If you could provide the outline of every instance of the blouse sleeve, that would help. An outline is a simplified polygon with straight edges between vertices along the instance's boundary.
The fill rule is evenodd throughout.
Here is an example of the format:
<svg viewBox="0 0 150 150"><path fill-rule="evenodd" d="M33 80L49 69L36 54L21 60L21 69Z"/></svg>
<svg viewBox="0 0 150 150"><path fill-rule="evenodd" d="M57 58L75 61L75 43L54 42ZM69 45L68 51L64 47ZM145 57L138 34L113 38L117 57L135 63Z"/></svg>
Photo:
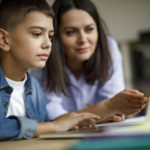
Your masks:
<svg viewBox="0 0 150 150"><path fill-rule="evenodd" d="M61 115L66 114L64 113L68 113L68 112L64 107L63 109L62 100L63 100L61 95L56 93L51 92L51 93L46 94L47 98L47 103L46 107L48 115L48 117L51 121L52 120L60 116Z"/></svg>
<svg viewBox="0 0 150 150"><path fill-rule="evenodd" d="M103 99L109 98L113 96L121 91L125 88L124 75L123 71L122 56L120 52L119 48L116 42L116 41L109 37L108 38L108 43L110 52L112 59L112 68L110 68L110 72L111 70L112 72L109 77L107 81L104 84L104 85L99 88L98 95Z"/></svg>

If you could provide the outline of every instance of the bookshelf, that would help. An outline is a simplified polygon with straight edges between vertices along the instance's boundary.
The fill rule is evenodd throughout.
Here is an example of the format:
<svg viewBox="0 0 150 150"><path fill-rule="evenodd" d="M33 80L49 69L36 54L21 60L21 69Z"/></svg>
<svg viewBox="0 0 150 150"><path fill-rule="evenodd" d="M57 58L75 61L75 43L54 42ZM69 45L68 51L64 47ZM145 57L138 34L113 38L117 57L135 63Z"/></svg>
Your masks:
<svg viewBox="0 0 150 150"><path fill-rule="evenodd" d="M145 93L145 94L150 96L150 32L146 32L144 33L140 33L139 36L139 40L131 41L124 43L120 43L120 49L122 53L123 59L123 63L124 71L126 86L128 88L134 88L140 90L140 91Z"/></svg>

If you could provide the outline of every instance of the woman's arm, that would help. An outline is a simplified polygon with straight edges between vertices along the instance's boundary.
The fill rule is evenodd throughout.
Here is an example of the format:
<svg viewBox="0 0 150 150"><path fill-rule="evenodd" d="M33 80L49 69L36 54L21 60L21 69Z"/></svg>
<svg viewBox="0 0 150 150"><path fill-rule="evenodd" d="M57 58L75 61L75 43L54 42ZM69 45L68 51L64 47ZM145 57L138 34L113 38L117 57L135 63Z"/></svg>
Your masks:
<svg viewBox="0 0 150 150"><path fill-rule="evenodd" d="M136 90L130 89L126 89L121 92L117 94L113 97L109 99L101 101L94 105L88 108L82 110L79 112L88 112L96 114L101 116L101 120L103 120L113 115L117 114L121 114L130 115L135 114L141 111L146 105L148 101L148 98L144 97L144 94Z"/></svg>

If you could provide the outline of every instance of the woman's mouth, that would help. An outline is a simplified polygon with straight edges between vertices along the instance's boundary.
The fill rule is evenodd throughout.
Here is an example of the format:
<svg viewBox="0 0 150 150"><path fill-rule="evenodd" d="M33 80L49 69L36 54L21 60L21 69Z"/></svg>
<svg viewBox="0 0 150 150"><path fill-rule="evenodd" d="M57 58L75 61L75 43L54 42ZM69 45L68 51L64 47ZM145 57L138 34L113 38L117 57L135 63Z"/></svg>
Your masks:
<svg viewBox="0 0 150 150"><path fill-rule="evenodd" d="M79 53L84 53L88 51L88 48L80 48L76 49Z"/></svg>

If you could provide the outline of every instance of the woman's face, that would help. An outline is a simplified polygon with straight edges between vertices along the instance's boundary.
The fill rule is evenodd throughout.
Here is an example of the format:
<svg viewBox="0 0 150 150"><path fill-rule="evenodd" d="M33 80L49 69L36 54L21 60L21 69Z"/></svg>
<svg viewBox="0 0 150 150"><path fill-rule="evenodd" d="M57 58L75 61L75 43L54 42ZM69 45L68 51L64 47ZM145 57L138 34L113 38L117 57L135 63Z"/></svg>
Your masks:
<svg viewBox="0 0 150 150"><path fill-rule="evenodd" d="M61 22L59 30L60 32L60 36L62 43L64 47L65 54L66 54L68 64L70 61L71 63L76 62L82 63L82 62L87 60L92 56L95 51L97 45L98 37L97 25L96 24L92 17L85 11L78 9L72 9L63 14L61 18Z"/></svg>

